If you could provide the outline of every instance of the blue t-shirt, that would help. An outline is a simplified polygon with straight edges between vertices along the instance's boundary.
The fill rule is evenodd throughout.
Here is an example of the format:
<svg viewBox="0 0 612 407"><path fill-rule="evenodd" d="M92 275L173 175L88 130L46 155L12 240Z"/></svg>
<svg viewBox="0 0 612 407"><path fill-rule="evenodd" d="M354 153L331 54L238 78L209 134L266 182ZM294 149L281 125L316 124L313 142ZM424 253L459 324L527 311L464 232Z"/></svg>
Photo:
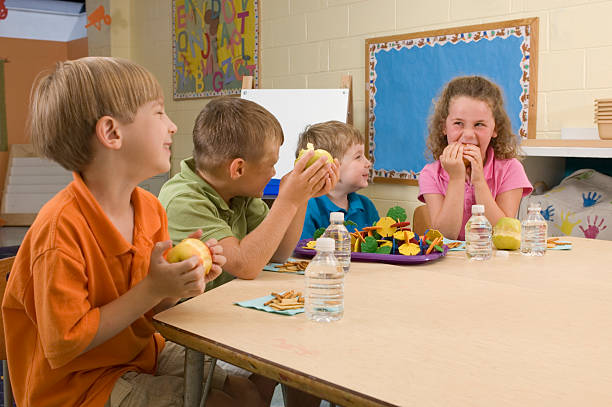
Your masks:
<svg viewBox="0 0 612 407"><path fill-rule="evenodd" d="M374 205L369 198L355 192L348 194L348 211L339 207L330 200L326 195L315 198L311 198L308 202L301 239L312 238L316 230L321 227L327 228L329 225L329 217L331 212L343 212L345 221L349 220L355 223L360 230L365 227L370 226L375 222L379 220L378 212ZM353 232L354 227L350 227L349 232Z"/></svg>

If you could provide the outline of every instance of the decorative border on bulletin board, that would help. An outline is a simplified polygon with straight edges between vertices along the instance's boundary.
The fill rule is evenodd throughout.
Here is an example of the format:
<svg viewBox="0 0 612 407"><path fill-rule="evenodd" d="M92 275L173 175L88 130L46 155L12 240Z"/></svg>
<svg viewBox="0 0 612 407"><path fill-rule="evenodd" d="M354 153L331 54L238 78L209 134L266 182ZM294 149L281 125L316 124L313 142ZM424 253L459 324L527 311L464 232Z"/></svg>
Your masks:
<svg viewBox="0 0 612 407"><path fill-rule="evenodd" d="M400 78L410 74L413 67L393 66L392 72L398 78L380 78L377 73L377 65L382 53L391 51L408 52L428 47L434 48L433 52L442 53L454 45L475 43L497 39L516 38L520 40L520 58L512 60L513 64L517 64L516 68L518 84L521 88L515 93L520 102L520 109L517 113L514 121L520 120L520 126L516 130L521 139L535 138L536 125L537 69L538 17L431 31L366 39L366 65L367 69L366 98L366 116L368 120L366 135L368 139L368 156L372 162L371 177L374 182L416 184L421 167L417 168L380 168L376 166L375 158L376 142L376 122L377 92L379 87L394 88ZM415 151L426 143L424 139L415 144L413 140L403 140L392 150L391 154L401 155L409 162L411 153L424 155L424 151ZM429 105L430 101L426 99L414 103ZM453 59L446 61L448 67L453 67ZM474 63L484 65L490 61L481 60ZM460 72L456 76L464 75L466 73ZM514 81L512 86L518 86ZM405 129L397 129L401 132ZM475 71L479 71L478 66Z"/></svg>
<svg viewBox="0 0 612 407"><path fill-rule="evenodd" d="M172 33L173 95L174 99L187 99L226 95L240 94L243 76L253 76L253 87L258 87L259 75L259 16L260 0L172 0Z"/></svg>

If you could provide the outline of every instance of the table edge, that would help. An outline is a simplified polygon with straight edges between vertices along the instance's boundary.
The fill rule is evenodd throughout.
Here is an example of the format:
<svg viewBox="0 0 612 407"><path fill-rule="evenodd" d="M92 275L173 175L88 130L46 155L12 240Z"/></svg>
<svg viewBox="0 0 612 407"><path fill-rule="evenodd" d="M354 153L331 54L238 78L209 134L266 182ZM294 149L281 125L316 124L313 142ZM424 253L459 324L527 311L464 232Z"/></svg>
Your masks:
<svg viewBox="0 0 612 407"><path fill-rule="evenodd" d="M161 335L166 339L209 356L214 357L250 371L267 377L292 387L303 390L308 388L317 390L316 395L336 404L343 405L378 406L388 406L395 407L395 405L335 384L324 380L320 380L297 370L283 366L271 361L192 333L162 321L153 318L153 324ZM370 367L373 372L375 367Z"/></svg>

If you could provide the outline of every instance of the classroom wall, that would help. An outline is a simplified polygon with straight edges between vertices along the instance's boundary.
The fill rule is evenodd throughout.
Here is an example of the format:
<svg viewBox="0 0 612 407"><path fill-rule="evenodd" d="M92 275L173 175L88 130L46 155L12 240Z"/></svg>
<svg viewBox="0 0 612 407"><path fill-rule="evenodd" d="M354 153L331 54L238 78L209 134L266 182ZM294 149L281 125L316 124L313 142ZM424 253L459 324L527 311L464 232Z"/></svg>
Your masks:
<svg viewBox="0 0 612 407"><path fill-rule="evenodd" d="M561 127L593 127L593 98L612 97L612 27L608 20L612 12L612 1L564 0L432 0L425 2L405 0L261 0L261 86L265 88L338 88L342 74L353 74L355 123L362 132L365 128L365 97L364 81L365 39L371 37L436 29L536 16L540 18L537 138L560 138ZM171 0L87 0L88 10L103 3L110 7L113 22L105 34L88 32L91 54L125 56L145 65L154 72L163 84L168 112L179 128L173 147L173 172L177 171L179 161L192 153L191 134L194 118L208 99L202 99L176 102L172 100L171 28ZM398 203L410 211L416 204L417 187L383 184L374 184L364 192L371 197L381 212Z"/></svg>
<svg viewBox="0 0 612 407"><path fill-rule="evenodd" d="M50 69L58 61L78 58L87 55L87 37L67 42L0 37L0 56L11 61L5 64L5 94L8 141L9 145L29 143L25 127L28 111L30 91L35 80L41 71ZM0 191L4 183L8 156L8 152L0 152Z"/></svg>

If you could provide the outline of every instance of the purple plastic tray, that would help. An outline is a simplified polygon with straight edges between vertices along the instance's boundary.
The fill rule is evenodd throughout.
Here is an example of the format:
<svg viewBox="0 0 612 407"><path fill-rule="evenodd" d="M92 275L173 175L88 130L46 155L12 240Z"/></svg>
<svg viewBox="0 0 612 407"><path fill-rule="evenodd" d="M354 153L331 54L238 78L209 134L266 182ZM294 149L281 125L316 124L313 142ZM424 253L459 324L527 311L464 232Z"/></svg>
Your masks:
<svg viewBox="0 0 612 407"><path fill-rule="evenodd" d="M351 252L351 260L354 261L379 262L395 264L410 265L419 264L435 260L445 256L448 251L448 247L444 244L444 252L438 252L435 251L427 255L419 255L407 256L403 255L381 254L373 253ZM307 249L303 248L310 239L304 239L299 241L293 254L306 257L313 257L315 254L315 250Z"/></svg>

